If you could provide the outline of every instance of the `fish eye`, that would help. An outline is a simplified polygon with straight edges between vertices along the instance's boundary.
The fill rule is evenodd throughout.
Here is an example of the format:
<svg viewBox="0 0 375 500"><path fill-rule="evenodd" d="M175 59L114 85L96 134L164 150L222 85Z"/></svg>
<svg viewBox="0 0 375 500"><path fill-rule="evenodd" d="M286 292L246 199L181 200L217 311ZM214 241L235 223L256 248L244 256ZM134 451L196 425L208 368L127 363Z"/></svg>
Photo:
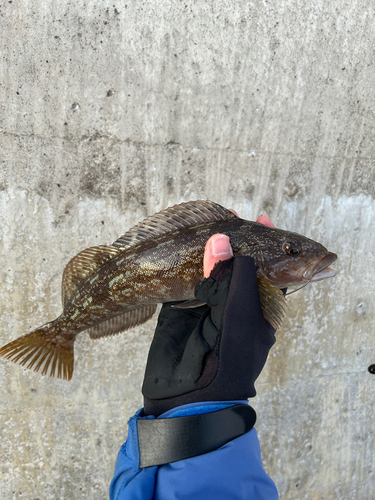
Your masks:
<svg viewBox="0 0 375 500"><path fill-rule="evenodd" d="M283 250L288 254L294 256L295 256L299 254L301 250L301 246L299 243L295 242L288 241L283 243Z"/></svg>

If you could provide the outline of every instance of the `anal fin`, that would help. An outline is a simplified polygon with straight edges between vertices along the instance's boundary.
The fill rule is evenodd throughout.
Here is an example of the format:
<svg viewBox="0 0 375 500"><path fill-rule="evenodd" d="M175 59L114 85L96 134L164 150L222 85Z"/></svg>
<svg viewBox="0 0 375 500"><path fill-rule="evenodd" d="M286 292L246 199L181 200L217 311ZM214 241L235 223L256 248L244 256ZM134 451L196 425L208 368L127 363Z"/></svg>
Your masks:
<svg viewBox="0 0 375 500"><path fill-rule="evenodd" d="M262 310L265 319L276 329L280 329L285 314L286 304L286 298L281 290L273 285L268 281L258 276L258 287Z"/></svg>
<svg viewBox="0 0 375 500"><path fill-rule="evenodd" d="M154 315L157 305L155 304L145 306L133 309L111 318L87 330L91 338L95 339L107 336L114 335L144 323Z"/></svg>

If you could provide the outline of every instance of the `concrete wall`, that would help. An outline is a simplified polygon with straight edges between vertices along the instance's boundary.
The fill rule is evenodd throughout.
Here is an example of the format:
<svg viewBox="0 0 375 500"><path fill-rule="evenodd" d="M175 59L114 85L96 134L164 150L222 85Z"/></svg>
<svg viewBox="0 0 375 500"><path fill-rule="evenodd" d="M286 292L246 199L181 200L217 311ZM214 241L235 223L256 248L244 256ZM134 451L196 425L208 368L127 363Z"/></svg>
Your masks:
<svg viewBox="0 0 375 500"><path fill-rule="evenodd" d="M374 470L375 377L367 373L368 364L375 363L374 298L375 133L375 17L373 1L341 0L309 2L305 0L203 1L100 1L12 0L0 5L0 246L1 264L0 340L2 344L59 315L61 272L70 258L86 246L109 243L140 219L172 204L188 199L207 198L236 209L242 217L252 219L265 211L279 227L292 229L318 240L339 254L336 279L312 285L290 297L287 318L257 386L256 409L265 468L276 481L282 499L374 499ZM126 420L141 404L140 389L147 352L155 321L113 339L94 342L82 334L76 343L76 367L72 382L48 379L7 362L0 361L1 396L0 401L0 486L3 499L105 499L118 450L127 435Z"/></svg>

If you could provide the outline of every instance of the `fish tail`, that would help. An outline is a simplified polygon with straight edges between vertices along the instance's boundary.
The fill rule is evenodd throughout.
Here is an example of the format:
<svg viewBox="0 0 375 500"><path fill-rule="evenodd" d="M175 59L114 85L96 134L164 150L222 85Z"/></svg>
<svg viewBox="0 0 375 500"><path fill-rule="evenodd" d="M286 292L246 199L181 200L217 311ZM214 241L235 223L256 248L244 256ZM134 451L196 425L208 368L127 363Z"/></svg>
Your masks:
<svg viewBox="0 0 375 500"><path fill-rule="evenodd" d="M73 374L74 364L74 340L70 339L65 339L60 336L58 342L56 336L56 328L53 323L49 323L7 344L0 349L0 355L10 360L36 372L41 372L42 375L56 376L62 379L71 380Z"/></svg>

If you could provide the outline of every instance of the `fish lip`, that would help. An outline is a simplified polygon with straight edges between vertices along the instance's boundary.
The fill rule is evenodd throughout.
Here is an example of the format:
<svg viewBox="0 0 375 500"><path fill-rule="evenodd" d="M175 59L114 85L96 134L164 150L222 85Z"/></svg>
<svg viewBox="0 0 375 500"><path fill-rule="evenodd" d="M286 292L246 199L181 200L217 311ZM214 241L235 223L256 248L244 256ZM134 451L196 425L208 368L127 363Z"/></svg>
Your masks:
<svg viewBox="0 0 375 500"><path fill-rule="evenodd" d="M331 252L329 252L324 256L314 265L310 265L305 271L303 275L304 278L310 281L318 281L327 278L332 277L337 273L328 267L337 259L337 255Z"/></svg>
<svg viewBox="0 0 375 500"><path fill-rule="evenodd" d="M327 267L327 268L322 271L321 271L312 277L311 281L314 282L320 281L327 278L333 277L336 275L336 271L335 271L329 267Z"/></svg>

